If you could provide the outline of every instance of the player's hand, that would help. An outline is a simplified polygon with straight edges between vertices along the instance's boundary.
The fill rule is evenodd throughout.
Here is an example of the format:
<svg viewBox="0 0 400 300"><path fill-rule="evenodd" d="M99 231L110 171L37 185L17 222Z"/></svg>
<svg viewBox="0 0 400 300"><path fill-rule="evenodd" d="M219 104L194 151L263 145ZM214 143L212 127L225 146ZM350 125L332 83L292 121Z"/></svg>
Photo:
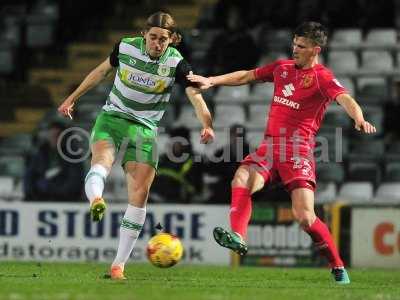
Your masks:
<svg viewBox="0 0 400 300"><path fill-rule="evenodd" d="M58 108L58 112L65 116L70 118L72 121L72 115L74 103L75 102L73 98L72 97L68 97L68 98L64 100L64 101Z"/></svg>
<svg viewBox="0 0 400 300"><path fill-rule="evenodd" d="M199 84L198 85L198 88L202 90L205 90L211 87L212 85L212 83L210 79L209 78L198 75L193 74L193 73L191 70L188 76L187 74L187 78L190 82Z"/></svg>
<svg viewBox="0 0 400 300"><path fill-rule="evenodd" d="M364 120L355 123L355 129L359 131L361 131L365 133L370 134L376 133L376 128L370 123Z"/></svg>
<svg viewBox="0 0 400 300"><path fill-rule="evenodd" d="M209 127L208 128L204 128L201 130L200 139L200 143L205 144L212 143L215 137L215 134L213 129Z"/></svg>

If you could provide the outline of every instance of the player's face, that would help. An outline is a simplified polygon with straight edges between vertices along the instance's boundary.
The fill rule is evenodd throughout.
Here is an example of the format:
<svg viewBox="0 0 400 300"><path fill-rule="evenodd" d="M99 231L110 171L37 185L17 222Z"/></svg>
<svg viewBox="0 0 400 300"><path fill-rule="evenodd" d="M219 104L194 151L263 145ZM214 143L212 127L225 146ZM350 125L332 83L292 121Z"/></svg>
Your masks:
<svg viewBox="0 0 400 300"><path fill-rule="evenodd" d="M295 60L295 64L300 67L310 67L315 57L320 51L321 47L317 46L310 40L308 38L295 36L294 40L293 41L293 59Z"/></svg>
<svg viewBox="0 0 400 300"><path fill-rule="evenodd" d="M146 44L146 50L150 57L155 58L159 58L164 52L167 48L168 46L171 42L170 31L167 31L169 30L158 27L153 27L146 31L144 35L144 36Z"/></svg>

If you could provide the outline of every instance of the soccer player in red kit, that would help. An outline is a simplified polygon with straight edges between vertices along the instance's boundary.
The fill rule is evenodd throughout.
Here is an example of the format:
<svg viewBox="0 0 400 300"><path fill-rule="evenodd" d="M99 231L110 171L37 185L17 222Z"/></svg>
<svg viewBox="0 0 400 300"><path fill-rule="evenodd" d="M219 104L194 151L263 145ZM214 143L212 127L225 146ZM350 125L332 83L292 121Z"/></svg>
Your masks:
<svg viewBox="0 0 400 300"><path fill-rule="evenodd" d="M252 211L251 195L272 181L281 180L291 197L293 216L305 232L309 234L321 254L327 258L334 280L340 284L349 284L350 280L328 228L314 213L314 192L316 187L315 174L315 164L313 154L315 136L321 124L325 110L331 102L336 101L354 121L355 129L368 134L376 132L376 128L364 119L361 108L334 76L328 68L318 63L318 58L322 49L327 43L327 31L321 24L314 22L305 22L295 29L293 43L293 60L279 60L271 64L248 71L244 70L208 78L197 75L189 75L188 79L197 83L201 89L207 89L213 86L223 85L232 86L242 85L257 81L274 82L274 94L269 114L264 140L255 152L246 157L236 172L232 184L232 195L230 215L231 231L218 227L214 228L214 238L221 246L226 247L242 255L246 254L247 246L244 240Z"/></svg>

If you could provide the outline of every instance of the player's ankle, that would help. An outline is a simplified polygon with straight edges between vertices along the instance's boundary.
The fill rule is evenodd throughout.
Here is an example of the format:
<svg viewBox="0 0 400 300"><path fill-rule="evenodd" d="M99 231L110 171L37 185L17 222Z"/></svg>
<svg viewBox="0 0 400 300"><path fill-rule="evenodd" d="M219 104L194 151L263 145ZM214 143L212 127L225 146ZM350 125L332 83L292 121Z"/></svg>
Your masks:
<svg viewBox="0 0 400 300"><path fill-rule="evenodd" d="M332 269L344 269L344 266L342 265L335 265L337 266L332 266Z"/></svg>
<svg viewBox="0 0 400 300"><path fill-rule="evenodd" d="M232 232L237 235L239 238L243 239L242 235L238 232L234 231Z"/></svg>
<svg viewBox="0 0 400 300"><path fill-rule="evenodd" d="M122 271L124 271L124 263L118 263L114 264L114 262L111 266L111 268L115 268L116 267L121 268Z"/></svg>
<svg viewBox="0 0 400 300"><path fill-rule="evenodd" d="M240 241L244 242L244 238L243 238L242 234L238 233L240 232L232 231L232 233L236 235L240 240Z"/></svg>

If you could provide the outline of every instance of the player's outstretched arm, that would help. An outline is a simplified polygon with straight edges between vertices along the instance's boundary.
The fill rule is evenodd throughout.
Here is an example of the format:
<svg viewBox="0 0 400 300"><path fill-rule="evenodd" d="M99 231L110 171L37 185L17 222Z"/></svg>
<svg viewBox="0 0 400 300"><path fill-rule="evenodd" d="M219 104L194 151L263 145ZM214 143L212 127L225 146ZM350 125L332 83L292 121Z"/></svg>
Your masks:
<svg viewBox="0 0 400 300"><path fill-rule="evenodd" d="M212 125L212 119L211 114L199 90L190 86L185 89L185 91L195 110L197 118L201 123L203 127L200 134L200 142L206 144L212 142L215 136Z"/></svg>
<svg viewBox="0 0 400 300"><path fill-rule="evenodd" d="M58 107L58 111L65 116L67 116L72 119L72 114L74 103L83 95L98 84L107 77L107 75L111 72L113 68L110 63L109 58L104 61L89 73L75 91L64 100L62 104Z"/></svg>
<svg viewBox="0 0 400 300"><path fill-rule="evenodd" d="M354 120L355 124L355 126L354 124L356 130L361 131L368 134L371 134L376 132L376 130L375 126L365 120L363 114L361 107L358 104L349 94L341 94L337 96L336 100L345 110L350 117Z"/></svg>
<svg viewBox="0 0 400 300"><path fill-rule="evenodd" d="M204 90L214 86L224 85L231 86L235 86L247 84L255 80L254 70L241 70L243 71L238 71L217 76L209 77L205 77L191 73L186 77L190 81L198 84L200 89Z"/></svg>

